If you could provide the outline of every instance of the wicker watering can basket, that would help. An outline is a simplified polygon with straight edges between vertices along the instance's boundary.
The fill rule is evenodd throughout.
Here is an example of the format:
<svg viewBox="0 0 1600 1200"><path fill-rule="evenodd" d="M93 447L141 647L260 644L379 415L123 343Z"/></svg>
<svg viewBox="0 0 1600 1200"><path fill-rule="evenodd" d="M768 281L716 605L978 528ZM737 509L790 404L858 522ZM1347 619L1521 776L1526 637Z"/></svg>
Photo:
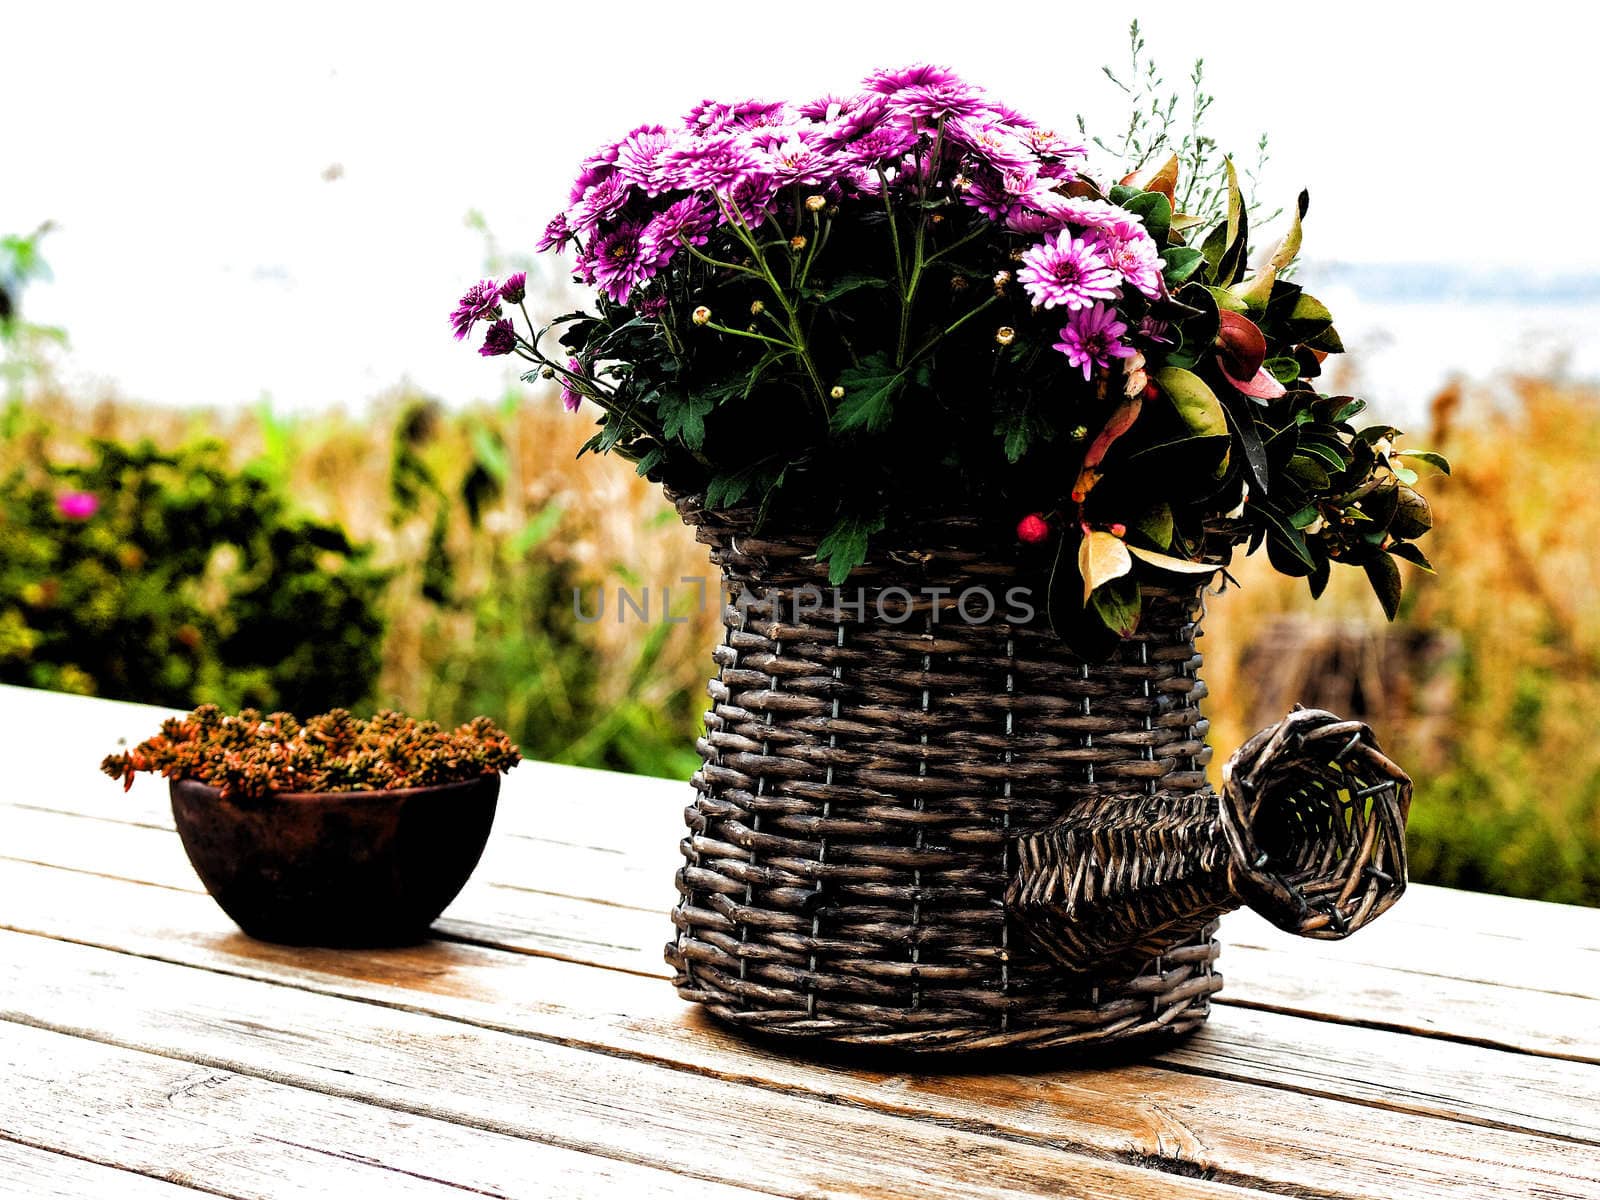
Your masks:
<svg viewBox="0 0 1600 1200"><path fill-rule="evenodd" d="M944 517L885 540L836 605L816 560L816 533L777 532L746 510L709 512L693 497L678 497L679 512L709 546L731 595L691 808L668 959L680 994L724 1021L753 1032L913 1050L966 1051L1096 1044L1196 1029L1219 987L1215 918L1246 903L1280 927L1314 937L1342 937L1388 909L1405 888L1404 830L1411 781L1380 752L1365 725L1302 709L1251 739L1227 764L1221 796L1209 789L1198 652L1201 588L1145 586L1142 624L1104 663L1080 660L1052 633L1043 611L1048 569L997 556L995 531L976 518ZM989 611L992 597L1031 596L1036 610Z"/></svg>

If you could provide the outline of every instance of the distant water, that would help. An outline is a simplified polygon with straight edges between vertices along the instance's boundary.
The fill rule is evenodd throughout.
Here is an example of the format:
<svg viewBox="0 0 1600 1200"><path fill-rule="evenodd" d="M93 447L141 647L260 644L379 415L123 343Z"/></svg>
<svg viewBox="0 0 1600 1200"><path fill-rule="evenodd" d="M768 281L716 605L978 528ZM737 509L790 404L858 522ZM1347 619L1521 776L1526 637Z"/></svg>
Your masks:
<svg viewBox="0 0 1600 1200"><path fill-rule="evenodd" d="M1600 378L1600 275L1524 275L1506 268L1492 274L1425 265L1311 264L1297 280L1331 307L1348 352L1342 388L1364 396L1391 421L1416 424L1425 414L1428 401L1452 377L1483 382L1515 373L1588 380Z"/></svg>
<svg viewBox="0 0 1600 1200"><path fill-rule="evenodd" d="M360 243L346 246L343 256L299 253L295 270L247 255L209 265L203 260L182 280L152 275L137 305L82 303L71 280L94 272L93 261L77 261L95 249L63 235L49 248L60 282L30 291L26 304L34 319L65 325L74 345L59 374L70 389L89 396L104 388L130 399L183 406L255 404L265 395L279 411L357 410L402 381L452 404L499 396L506 387L521 388L512 372L450 339L444 317L468 274L458 268L482 255L474 235L463 228L425 252L387 267L388 274L354 290L349 281L388 259ZM1349 354L1333 380L1342 390L1366 396L1389 421L1419 429L1429 400L1453 375L1481 381L1516 372L1600 379L1600 275L1540 274L1509 267L1473 270L1427 265L1311 263L1296 278L1332 308ZM383 316L377 319L367 301L381 295ZM193 294L205 297L197 306L178 299Z"/></svg>

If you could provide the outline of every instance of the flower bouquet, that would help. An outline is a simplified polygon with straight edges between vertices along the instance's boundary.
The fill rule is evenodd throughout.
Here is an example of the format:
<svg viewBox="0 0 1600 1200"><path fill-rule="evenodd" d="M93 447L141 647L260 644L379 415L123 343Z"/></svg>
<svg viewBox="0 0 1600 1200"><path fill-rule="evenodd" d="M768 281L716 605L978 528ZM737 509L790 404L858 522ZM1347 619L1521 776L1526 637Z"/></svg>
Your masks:
<svg viewBox="0 0 1600 1200"><path fill-rule="evenodd" d="M855 92L797 103L705 101L674 125L642 125L589 158L539 248L569 251L597 306L541 324L529 318L524 275L474 285L451 316L457 339L483 328L480 354L527 359L530 379L557 380L569 410L592 401L600 424L584 450L620 453L666 487L724 571L730 603L685 855L671 960L682 992L726 1019L769 1031L923 1048L1079 1043L1196 1026L1219 982L1206 919L1158 921L1087 957L1063 950L1060 922L1037 919L1046 846L1093 844L1059 824L1086 818L1181 831L1188 850L1116 901L1120 930L1150 889L1178 888L1182 871L1224 871L1218 798L1208 790L1196 636L1202 589L1241 543L1321 593L1334 561L1362 568L1391 618L1401 598L1398 559L1429 567L1415 541L1431 524L1417 471L1448 468L1436 454L1398 447L1394 428L1353 426L1363 402L1316 391L1324 359L1342 349L1329 309L1290 278L1309 201L1302 192L1276 245L1250 265L1250 211L1231 160L1208 188L1203 142L1104 186L1087 177L1085 142L1029 119L940 67L874 73ZM1366 798L1324 787L1319 818L1288 815L1308 778L1345 769L1356 729L1328 719L1285 732L1250 778L1279 780L1279 803L1244 796L1231 809L1273 826L1256 832L1283 904L1324 931L1345 932L1386 908L1403 884L1404 777L1379 771ZM1300 832L1338 817L1374 836L1321 853L1343 863L1337 887L1318 879Z"/></svg>

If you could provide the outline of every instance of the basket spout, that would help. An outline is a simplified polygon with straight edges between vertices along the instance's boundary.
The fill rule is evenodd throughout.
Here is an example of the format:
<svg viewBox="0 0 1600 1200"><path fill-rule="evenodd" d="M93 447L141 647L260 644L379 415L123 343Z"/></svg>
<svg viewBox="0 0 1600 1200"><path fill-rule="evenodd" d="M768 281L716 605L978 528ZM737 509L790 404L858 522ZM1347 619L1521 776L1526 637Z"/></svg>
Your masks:
<svg viewBox="0 0 1600 1200"><path fill-rule="evenodd" d="M1196 934L1219 915L1247 904L1277 927L1308 937L1341 938L1370 922L1397 901L1406 884L1404 831L1412 781L1381 752L1368 726L1318 710L1297 709L1284 720L1254 735L1225 765L1223 791L1101 797L1051 826L1018 839L1018 871L1007 893L1007 905L1039 948L1071 971L1133 969Z"/></svg>

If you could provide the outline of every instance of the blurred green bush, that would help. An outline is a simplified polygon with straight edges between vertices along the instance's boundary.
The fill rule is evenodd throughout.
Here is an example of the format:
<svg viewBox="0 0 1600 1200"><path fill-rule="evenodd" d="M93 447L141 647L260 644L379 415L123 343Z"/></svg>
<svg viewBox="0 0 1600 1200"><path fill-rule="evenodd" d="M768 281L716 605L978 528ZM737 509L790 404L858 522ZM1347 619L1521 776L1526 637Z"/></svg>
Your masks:
<svg viewBox="0 0 1600 1200"><path fill-rule="evenodd" d="M131 445L95 438L86 463L42 461L14 467L0 481L0 682L185 707L201 702L303 712L360 704L373 694L378 679L384 626L380 606L388 574L371 566L369 549L352 544L340 527L294 514L283 491L258 474L230 469L220 442L198 442L169 453L146 441Z"/></svg>

